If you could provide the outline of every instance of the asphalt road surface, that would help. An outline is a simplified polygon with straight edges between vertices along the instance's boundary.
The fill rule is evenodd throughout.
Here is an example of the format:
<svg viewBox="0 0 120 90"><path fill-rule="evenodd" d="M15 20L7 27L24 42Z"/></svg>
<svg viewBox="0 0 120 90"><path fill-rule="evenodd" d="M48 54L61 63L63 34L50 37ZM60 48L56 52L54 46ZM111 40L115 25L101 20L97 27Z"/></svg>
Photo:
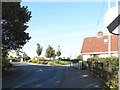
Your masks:
<svg viewBox="0 0 120 90"><path fill-rule="evenodd" d="M96 79L89 74L87 70L79 70L69 66L50 66L36 65L32 64L22 63L14 62L16 63L12 63L17 67L13 68L19 72L20 73L18 73L14 75L9 76L5 78L4 77L2 83L3 87L1 88L11 88L13 90L19 88L51 88L82 88L95 88L95 90L98 88L98 90L99 90L100 87L103 87Z"/></svg>
<svg viewBox="0 0 120 90"><path fill-rule="evenodd" d="M15 66L19 66L21 68L15 68L18 69L22 69L22 72L17 75L17 74L3 79L2 84L3 87L1 88L12 88L14 90L14 88L59 88L63 86L64 79L65 81L67 67L65 66L46 66L36 65L32 65L25 63L21 63L15 62L14 64Z"/></svg>

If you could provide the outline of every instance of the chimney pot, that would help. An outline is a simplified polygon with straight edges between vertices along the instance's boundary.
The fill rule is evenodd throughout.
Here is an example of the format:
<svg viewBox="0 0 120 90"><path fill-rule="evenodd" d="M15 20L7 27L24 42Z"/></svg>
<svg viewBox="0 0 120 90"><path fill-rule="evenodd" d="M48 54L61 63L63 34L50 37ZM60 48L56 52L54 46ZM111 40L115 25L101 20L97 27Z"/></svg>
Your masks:
<svg viewBox="0 0 120 90"><path fill-rule="evenodd" d="M97 36L103 36L103 32L101 31L100 30L97 34L99 35Z"/></svg>

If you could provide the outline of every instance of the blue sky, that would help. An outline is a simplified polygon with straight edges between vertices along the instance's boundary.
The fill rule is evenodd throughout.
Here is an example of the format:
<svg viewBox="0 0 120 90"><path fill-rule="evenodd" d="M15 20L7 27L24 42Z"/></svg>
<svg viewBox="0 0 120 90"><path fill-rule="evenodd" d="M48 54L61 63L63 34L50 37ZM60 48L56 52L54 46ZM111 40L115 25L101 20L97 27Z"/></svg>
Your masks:
<svg viewBox="0 0 120 90"><path fill-rule="evenodd" d="M29 27L26 31L27 33L28 31L31 37L32 37L30 41L24 46L23 50L31 57L36 56L37 43L38 43L43 47L43 51L41 56L44 56L46 48L50 45L56 50L57 50L58 45L60 45L62 56L69 57L71 56L73 58L79 55L80 53L84 38L87 37L89 37L96 36L98 31L103 31L104 35L105 35L109 32L105 30L103 19L104 15L107 10L107 3L105 2L44 2L22 2L22 5L27 6L28 6L29 10L32 11L32 17L28 24L29 26ZM99 19L99 23L98 25L98 21Z"/></svg>

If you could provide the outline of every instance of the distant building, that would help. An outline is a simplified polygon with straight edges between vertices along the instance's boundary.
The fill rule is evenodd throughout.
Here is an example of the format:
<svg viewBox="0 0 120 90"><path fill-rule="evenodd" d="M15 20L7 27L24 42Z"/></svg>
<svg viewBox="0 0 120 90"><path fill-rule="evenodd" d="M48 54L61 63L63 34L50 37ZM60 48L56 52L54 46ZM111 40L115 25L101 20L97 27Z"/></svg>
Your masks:
<svg viewBox="0 0 120 90"><path fill-rule="evenodd" d="M27 54L21 50L17 49L19 50L12 50L8 52L8 57L10 57L10 56L18 58L21 57L21 62L25 61L24 60L23 57L26 56L27 56Z"/></svg>
<svg viewBox="0 0 120 90"><path fill-rule="evenodd" d="M87 37L85 38L82 46L81 53L83 56L83 60L88 60L86 59L96 57L103 58L108 57L108 52L109 54L108 49L108 44L109 40L108 39L108 35L104 36L103 37L103 32L98 32L98 35L93 37ZM118 36L116 35L111 35L111 56L115 56L118 57Z"/></svg>

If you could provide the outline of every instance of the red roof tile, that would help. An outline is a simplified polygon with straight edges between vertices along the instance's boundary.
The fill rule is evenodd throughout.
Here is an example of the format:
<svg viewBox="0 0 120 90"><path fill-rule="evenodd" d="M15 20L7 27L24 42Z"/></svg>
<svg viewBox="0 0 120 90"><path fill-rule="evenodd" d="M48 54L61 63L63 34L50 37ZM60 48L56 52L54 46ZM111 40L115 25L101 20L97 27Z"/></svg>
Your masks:
<svg viewBox="0 0 120 90"><path fill-rule="evenodd" d="M94 37L88 37L84 39L83 45L81 51L81 53L88 53L101 52L108 52L108 43L107 43L103 41L107 41L105 39L109 40L108 39L108 36L96 37L98 36ZM114 35L111 35L111 51L118 51L118 36Z"/></svg>

